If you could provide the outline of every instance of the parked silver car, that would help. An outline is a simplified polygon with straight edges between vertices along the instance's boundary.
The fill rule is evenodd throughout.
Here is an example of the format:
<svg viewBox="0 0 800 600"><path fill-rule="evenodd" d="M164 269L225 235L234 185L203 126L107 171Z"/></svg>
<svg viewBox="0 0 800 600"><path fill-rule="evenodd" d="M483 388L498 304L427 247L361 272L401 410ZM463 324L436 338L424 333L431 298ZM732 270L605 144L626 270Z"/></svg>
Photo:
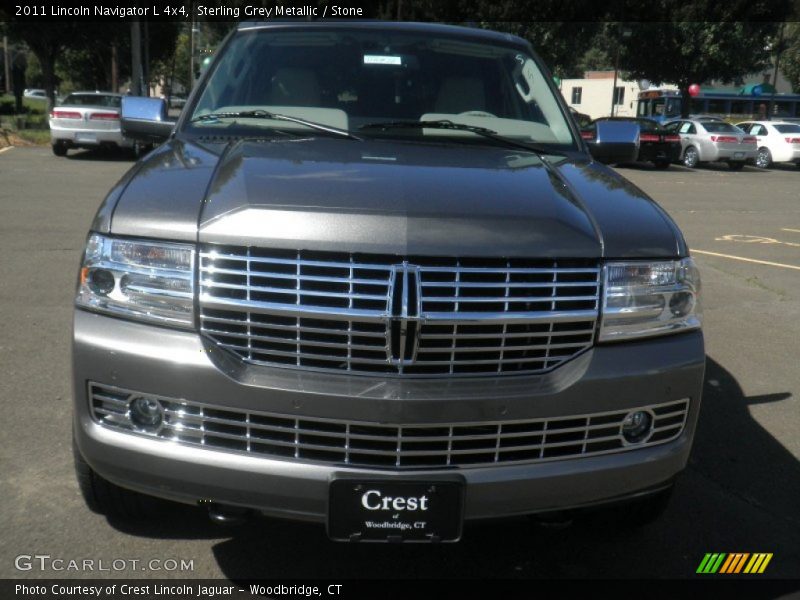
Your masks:
<svg viewBox="0 0 800 600"><path fill-rule="evenodd" d="M97 92L76 92L69 95L60 103L51 110L49 123L53 153L58 156L65 156L70 148L87 148L108 147L137 149L134 141L124 137L120 128L120 108L122 95L118 94Z"/></svg>
<svg viewBox="0 0 800 600"><path fill-rule="evenodd" d="M748 135L741 129L724 121L716 119L681 119L669 122L665 126L668 131L679 134L681 141L681 161L685 166L693 168L704 162L727 162L731 170L741 170L747 161L752 161L756 158L757 146L755 137Z"/></svg>

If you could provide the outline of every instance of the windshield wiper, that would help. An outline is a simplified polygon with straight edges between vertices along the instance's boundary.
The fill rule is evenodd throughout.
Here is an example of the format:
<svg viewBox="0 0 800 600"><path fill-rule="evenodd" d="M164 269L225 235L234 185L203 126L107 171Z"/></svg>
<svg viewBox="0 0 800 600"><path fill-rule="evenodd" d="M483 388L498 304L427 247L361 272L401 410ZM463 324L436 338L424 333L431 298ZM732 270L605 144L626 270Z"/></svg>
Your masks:
<svg viewBox="0 0 800 600"><path fill-rule="evenodd" d="M359 130L424 129L425 128L449 130L468 131L489 139L499 142L512 147L524 149L540 155L547 154L562 156L567 156L562 150L554 150L538 145L516 140L500 135L495 131L487 128L459 123L444 119L432 121L391 121L370 123L360 126Z"/></svg>
<svg viewBox="0 0 800 600"><path fill-rule="evenodd" d="M250 118L274 120L290 122L300 124L315 130L331 133L341 137L355 140L362 141L362 138L346 130L307 120L283 114L273 113L259 109L243 111L214 112L201 115L191 119L189 123L211 121L230 118Z"/></svg>

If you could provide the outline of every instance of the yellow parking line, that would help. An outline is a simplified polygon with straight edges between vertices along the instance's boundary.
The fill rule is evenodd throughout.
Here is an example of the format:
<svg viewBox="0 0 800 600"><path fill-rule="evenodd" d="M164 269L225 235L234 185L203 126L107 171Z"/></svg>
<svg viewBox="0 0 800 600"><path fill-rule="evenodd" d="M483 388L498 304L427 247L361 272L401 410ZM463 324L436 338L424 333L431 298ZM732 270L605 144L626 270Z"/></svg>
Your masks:
<svg viewBox="0 0 800 600"><path fill-rule="evenodd" d="M0 154L9 150L13 149L13 146L8 146L4 148L0 148Z"/></svg>
<svg viewBox="0 0 800 600"><path fill-rule="evenodd" d="M796 270L800 271L800 266L786 264L749 258L713 252L695 249L691 249L692 253L702 254L747 262Z"/></svg>

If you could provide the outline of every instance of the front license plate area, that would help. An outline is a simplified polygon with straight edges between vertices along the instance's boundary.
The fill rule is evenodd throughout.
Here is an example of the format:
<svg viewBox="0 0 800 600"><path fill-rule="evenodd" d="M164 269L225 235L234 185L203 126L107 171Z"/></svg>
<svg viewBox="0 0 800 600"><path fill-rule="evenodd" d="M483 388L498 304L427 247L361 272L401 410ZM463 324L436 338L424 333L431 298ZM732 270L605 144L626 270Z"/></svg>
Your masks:
<svg viewBox="0 0 800 600"><path fill-rule="evenodd" d="M412 542L457 542L461 536L463 516L463 484L455 481L439 482L335 479L330 483L327 527L329 538L338 541Z"/></svg>

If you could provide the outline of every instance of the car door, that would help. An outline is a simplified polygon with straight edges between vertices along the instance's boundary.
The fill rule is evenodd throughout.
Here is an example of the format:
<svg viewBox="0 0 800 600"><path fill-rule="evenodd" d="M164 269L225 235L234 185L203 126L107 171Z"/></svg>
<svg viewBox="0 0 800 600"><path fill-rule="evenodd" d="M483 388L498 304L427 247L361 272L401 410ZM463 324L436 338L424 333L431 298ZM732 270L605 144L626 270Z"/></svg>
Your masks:
<svg viewBox="0 0 800 600"><path fill-rule="evenodd" d="M762 124L758 123L754 123L748 132L751 136L755 136L757 140L757 145L760 149L763 145L769 148L770 139L768 136L768 131L766 126Z"/></svg>
<svg viewBox="0 0 800 600"><path fill-rule="evenodd" d="M682 155L688 147L692 146L697 147L696 142L696 129L693 123L689 121L682 121L678 131L681 138Z"/></svg>

